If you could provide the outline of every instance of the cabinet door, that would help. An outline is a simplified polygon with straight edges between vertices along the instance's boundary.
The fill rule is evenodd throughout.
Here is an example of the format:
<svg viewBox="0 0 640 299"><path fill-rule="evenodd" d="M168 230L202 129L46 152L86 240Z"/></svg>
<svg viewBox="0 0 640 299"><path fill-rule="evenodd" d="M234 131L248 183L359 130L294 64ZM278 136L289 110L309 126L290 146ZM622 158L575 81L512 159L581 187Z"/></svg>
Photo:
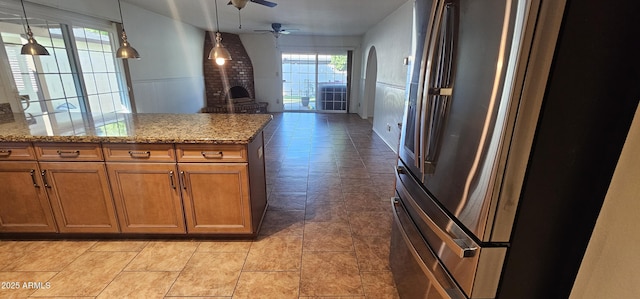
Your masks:
<svg viewBox="0 0 640 299"><path fill-rule="evenodd" d="M36 162L0 162L0 231L5 232L57 232L50 204L43 186L40 176L40 171Z"/></svg>
<svg viewBox="0 0 640 299"><path fill-rule="evenodd" d="M105 169L104 163L100 162L40 162L43 178L60 232L79 233L100 233L119 232L113 202Z"/></svg>
<svg viewBox="0 0 640 299"><path fill-rule="evenodd" d="M188 233L252 233L250 201L249 192L248 172L246 163L179 163L180 174Z"/></svg>
<svg viewBox="0 0 640 299"><path fill-rule="evenodd" d="M107 163L107 167L120 226L122 233L185 233L184 216L177 179L176 167L175 163Z"/></svg>

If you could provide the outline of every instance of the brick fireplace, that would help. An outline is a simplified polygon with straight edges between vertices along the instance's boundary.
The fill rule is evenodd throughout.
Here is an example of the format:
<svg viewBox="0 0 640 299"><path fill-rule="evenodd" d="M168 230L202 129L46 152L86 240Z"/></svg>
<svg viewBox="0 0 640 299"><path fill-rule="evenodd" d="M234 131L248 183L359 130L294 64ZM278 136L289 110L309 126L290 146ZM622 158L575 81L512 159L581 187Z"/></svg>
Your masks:
<svg viewBox="0 0 640 299"><path fill-rule="evenodd" d="M215 32L209 32L205 33L204 48L203 67L207 106L211 106L224 102L228 99L229 88L236 86L244 87L251 98L255 98L254 76L252 63L238 35L229 33L221 33L222 43L231 54L232 60L227 62L222 66L217 65L214 61L208 59L209 52L213 48L215 39Z"/></svg>

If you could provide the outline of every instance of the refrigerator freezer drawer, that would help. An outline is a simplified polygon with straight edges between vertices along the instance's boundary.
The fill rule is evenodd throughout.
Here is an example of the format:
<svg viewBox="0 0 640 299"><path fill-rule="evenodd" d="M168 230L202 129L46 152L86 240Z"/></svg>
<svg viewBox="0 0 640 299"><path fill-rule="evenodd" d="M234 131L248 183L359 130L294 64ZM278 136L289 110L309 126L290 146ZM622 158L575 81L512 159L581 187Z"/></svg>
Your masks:
<svg viewBox="0 0 640 299"><path fill-rule="evenodd" d="M506 244L491 244L479 243L450 217L411 175L398 169L396 187L399 201L405 209L407 215L418 233L462 291L470 298L491 298L495 297L506 252Z"/></svg>
<svg viewBox="0 0 640 299"><path fill-rule="evenodd" d="M405 209L400 201L393 201L394 218L392 229L390 264L400 297L404 299L463 299L467 298L447 272L429 247L422 238L419 232L409 217Z"/></svg>

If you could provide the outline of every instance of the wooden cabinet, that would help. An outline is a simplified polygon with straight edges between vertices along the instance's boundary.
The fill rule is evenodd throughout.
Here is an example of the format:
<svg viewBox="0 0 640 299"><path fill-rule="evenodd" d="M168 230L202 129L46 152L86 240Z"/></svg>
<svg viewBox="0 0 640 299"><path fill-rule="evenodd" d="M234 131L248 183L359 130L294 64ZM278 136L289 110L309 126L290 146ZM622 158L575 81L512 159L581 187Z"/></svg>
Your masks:
<svg viewBox="0 0 640 299"><path fill-rule="evenodd" d="M45 188L49 196L59 231L63 233L115 233L119 232L112 198L104 162L40 162Z"/></svg>
<svg viewBox="0 0 640 299"><path fill-rule="evenodd" d="M252 233L252 225L248 170L247 163L180 163L178 167L180 174L183 199L187 224L188 233Z"/></svg>
<svg viewBox="0 0 640 299"><path fill-rule="evenodd" d="M12 162L8 162L2 161L0 165L0 231L5 232L55 232L57 231L49 202L40 174L40 170L36 161Z"/></svg>
<svg viewBox="0 0 640 299"><path fill-rule="evenodd" d="M266 191L264 171L263 144L263 135L259 134L257 138L248 145L204 145L180 144L176 146L183 201L188 232L193 234L204 233L229 234L256 234L266 207Z"/></svg>
<svg viewBox="0 0 640 299"><path fill-rule="evenodd" d="M184 216L178 183L178 177L175 163L107 163L108 174L111 184L120 227L123 233L185 233Z"/></svg>
<svg viewBox="0 0 640 299"><path fill-rule="evenodd" d="M263 150L264 140L261 132L250 144L194 144L82 143L28 142L18 143L0 142L0 228L1 233L58 232L69 235L83 233L175 234L256 235L267 206Z"/></svg>

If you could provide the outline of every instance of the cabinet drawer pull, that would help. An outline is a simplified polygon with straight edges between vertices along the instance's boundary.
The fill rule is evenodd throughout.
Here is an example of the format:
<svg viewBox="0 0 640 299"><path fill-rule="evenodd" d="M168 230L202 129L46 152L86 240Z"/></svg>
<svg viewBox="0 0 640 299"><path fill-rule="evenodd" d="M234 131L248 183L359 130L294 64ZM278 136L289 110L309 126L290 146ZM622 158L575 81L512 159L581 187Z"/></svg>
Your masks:
<svg viewBox="0 0 640 299"><path fill-rule="evenodd" d="M42 170L41 173L41 175L43 179L44 186L47 188L51 188L52 187L48 184L46 176L46 170Z"/></svg>
<svg viewBox="0 0 640 299"><path fill-rule="evenodd" d="M172 188L172 189L176 189L176 186L174 182L174 171L170 171L169 174L169 178L170 184Z"/></svg>
<svg viewBox="0 0 640 299"><path fill-rule="evenodd" d="M130 151L128 152L132 158L148 158L151 156L151 152L149 151Z"/></svg>
<svg viewBox="0 0 640 299"><path fill-rule="evenodd" d="M219 159L223 158L223 153L222 151L214 152L207 152L203 151L201 153L203 157L208 159L209 158Z"/></svg>
<svg viewBox="0 0 640 299"><path fill-rule="evenodd" d="M39 188L40 186L39 187L36 181L35 175L35 171L36 170L32 169L30 170L30 174L34 187Z"/></svg>
<svg viewBox="0 0 640 299"><path fill-rule="evenodd" d="M183 187L183 189L187 190L187 186L185 178L185 172L183 171L180 172L180 177L181 183Z"/></svg>
<svg viewBox="0 0 640 299"><path fill-rule="evenodd" d="M80 151L78 150L72 151L68 151L58 150L57 153L60 157L66 157L68 158L77 157L80 155Z"/></svg>
<svg viewBox="0 0 640 299"><path fill-rule="evenodd" d="M0 150L0 157L6 157L10 156L12 151L10 150Z"/></svg>

